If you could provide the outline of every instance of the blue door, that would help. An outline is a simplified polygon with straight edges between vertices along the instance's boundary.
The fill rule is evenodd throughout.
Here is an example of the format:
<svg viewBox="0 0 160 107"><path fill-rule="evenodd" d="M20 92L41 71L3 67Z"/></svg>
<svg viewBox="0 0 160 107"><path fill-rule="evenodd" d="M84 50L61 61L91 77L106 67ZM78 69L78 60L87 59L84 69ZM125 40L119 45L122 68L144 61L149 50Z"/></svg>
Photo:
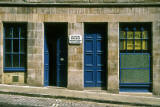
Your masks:
<svg viewBox="0 0 160 107"><path fill-rule="evenodd" d="M49 51L48 50L47 39L45 35L44 40L44 85L47 86L49 85Z"/></svg>
<svg viewBox="0 0 160 107"><path fill-rule="evenodd" d="M104 77L106 77L105 64L105 39L103 34L99 33L86 33L84 39L85 37L84 46L84 86L87 87L104 87L105 85L106 78Z"/></svg>
<svg viewBox="0 0 160 107"><path fill-rule="evenodd" d="M50 85L51 86L56 86L65 87L67 84L67 38L66 34L55 33L51 30L48 30L48 32L46 32L46 34L44 38L44 85L46 86ZM63 36L58 36L61 35ZM51 28L53 27L49 27Z"/></svg>
<svg viewBox="0 0 160 107"><path fill-rule="evenodd" d="M56 54L57 58L57 64L56 68L57 76L56 85L59 86L66 86L67 84L67 37L61 36L57 38L57 56Z"/></svg>

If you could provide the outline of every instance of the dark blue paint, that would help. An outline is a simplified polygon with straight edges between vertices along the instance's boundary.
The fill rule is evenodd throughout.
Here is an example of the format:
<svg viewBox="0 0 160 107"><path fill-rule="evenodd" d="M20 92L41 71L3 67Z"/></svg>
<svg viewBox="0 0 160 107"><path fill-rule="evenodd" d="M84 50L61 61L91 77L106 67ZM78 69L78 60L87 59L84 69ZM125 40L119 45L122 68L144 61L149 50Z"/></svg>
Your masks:
<svg viewBox="0 0 160 107"><path fill-rule="evenodd" d="M18 68L13 68L5 67L4 70L8 72L10 72L14 71L19 72L26 71L26 68L22 67Z"/></svg>
<svg viewBox="0 0 160 107"><path fill-rule="evenodd" d="M150 89L146 87L142 87L140 88L133 86L135 87L132 87L128 88L130 87L123 88L125 87L121 88L120 87L120 92L151 92L149 91Z"/></svg>
<svg viewBox="0 0 160 107"><path fill-rule="evenodd" d="M104 44L104 39L103 35L96 33L98 34L85 34L84 37L85 38L84 43L84 86L87 87L100 87L105 86L106 77L105 64L105 60L106 60L104 56L105 56L105 52L104 48L105 42Z"/></svg>
<svg viewBox="0 0 160 107"><path fill-rule="evenodd" d="M46 34L44 37L44 85L47 86L49 85L49 52L48 48Z"/></svg>
<svg viewBox="0 0 160 107"><path fill-rule="evenodd" d="M56 39L57 40L53 42L56 42L56 52L52 52L55 54L56 54L56 60L51 63L50 64L50 60L52 60L50 56L51 52L50 54L49 49L47 42L48 40L46 39L50 39L52 38L48 38L44 37L44 85L46 86L50 85L54 85L54 84L50 84L50 78L54 78L54 82L56 83L55 85L57 86L61 86L63 87L67 85L67 37L63 36L59 36L51 39ZM51 71L50 67L51 67L55 66L53 65L56 64L56 71ZM49 72L55 72L57 73L52 73L53 75L49 75L52 74ZM49 47L52 48L54 47ZM53 40L49 40L51 41ZM55 75L57 76L54 76Z"/></svg>
<svg viewBox="0 0 160 107"><path fill-rule="evenodd" d="M59 86L66 86L67 82L67 37L63 36L61 36L57 38L57 56L56 54L57 58L56 60L57 60L56 64L57 62L56 68L57 76L56 85Z"/></svg>

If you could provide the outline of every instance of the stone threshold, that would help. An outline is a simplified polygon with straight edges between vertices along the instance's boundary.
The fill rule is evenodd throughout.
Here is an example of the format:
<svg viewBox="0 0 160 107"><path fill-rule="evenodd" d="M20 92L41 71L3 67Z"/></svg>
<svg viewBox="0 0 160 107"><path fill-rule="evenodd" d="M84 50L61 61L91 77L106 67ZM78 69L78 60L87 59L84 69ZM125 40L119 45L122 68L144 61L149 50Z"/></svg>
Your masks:
<svg viewBox="0 0 160 107"><path fill-rule="evenodd" d="M61 7L83 7L81 6L86 7L116 7L114 6L119 7L143 7L141 6L146 7L150 7L155 6L153 7L158 7L160 6L160 2L152 3L42 3L32 2L34 3L30 2L32 3L20 2L15 3L17 2L0 2L0 6L10 6L25 7L23 6L30 7L50 7L54 6Z"/></svg>

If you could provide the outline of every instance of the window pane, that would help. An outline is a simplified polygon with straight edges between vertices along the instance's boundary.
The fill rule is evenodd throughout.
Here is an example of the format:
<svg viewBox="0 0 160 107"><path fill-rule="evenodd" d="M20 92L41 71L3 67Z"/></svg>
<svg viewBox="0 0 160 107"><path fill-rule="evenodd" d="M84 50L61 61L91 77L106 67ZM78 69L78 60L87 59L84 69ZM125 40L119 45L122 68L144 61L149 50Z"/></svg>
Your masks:
<svg viewBox="0 0 160 107"><path fill-rule="evenodd" d="M142 34L142 38L144 39L148 38L148 32L147 31L143 31Z"/></svg>
<svg viewBox="0 0 160 107"><path fill-rule="evenodd" d="M26 67L26 55L21 54L20 59L20 67Z"/></svg>
<svg viewBox="0 0 160 107"><path fill-rule="evenodd" d="M120 38L126 38L126 32L125 31L121 31L120 34Z"/></svg>
<svg viewBox="0 0 160 107"><path fill-rule="evenodd" d="M13 52L19 52L19 39L15 39L14 41L13 39Z"/></svg>
<svg viewBox="0 0 160 107"><path fill-rule="evenodd" d="M127 38L129 39L133 39L133 31L128 31L127 34Z"/></svg>
<svg viewBox="0 0 160 107"><path fill-rule="evenodd" d="M12 64L11 59L11 55L7 54L5 56L5 67L12 67L12 65L11 62Z"/></svg>
<svg viewBox="0 0 160 107"><path fill-rule="evenodd" d="M120 50L125 50L126 48L126 41L125 40L121 40L120 43Z"/></svg>
<svg viewBox="0 0 160 107"><path fill-rule="evenodd" d="M135 50L141 50L141 40L135 40Z"/></svg>
<svg viewBox="0 0 160 107"><path fill-rule="evenodd" d="M14 38L19 38L19 28L18 27L14 27L13 34Z"/></svg>
<svg viewBox="0 0 160 107"><path fill-rule="evenodd" d="M5 38L12 38L12 28L10 27L6 27L5 30Z"/></svg>
<svg viewBox="0 0 160 107"><path fill-rule="evenodd" d="M13 67L19 67L19 55L15 54L17 55L13 55Z"/></svg>
<svg viewBox="0 0 160 107"><path fill-rule="evenodd" d="M134 45L133 42L134 44L133 40L127 40L127 50L133 50Z"/></svg>
<svg viewBox="0 0 160 107"><path fill-rule="evenodd" d="M135 39L140 39L141 37L141 32L140 31L136 31L135 34Z"/></svg>
<svg viewBox="0 0 160 107"><path fill-rule="evenodd" d="M147 45L147 40L143 40L142 43L142 49L144 50L148 50L148 45L147 47L148 43Z"/></svg>
<svg viewBox="0 0 160 107"><path fill-rule="evenodd" d="M26 48L25 49L26 44L26 40L22 40L21 38L20 43L20 52L25 52Z"/></svg>
<svg viewBox="0 0 160 107"><path fill-rule="evenodd" d="M20 38L25 38L26 36L26 29L22 28L20 30Z"/></svg>
<svg viewBox="0 0 160 107"><path fill-rule="evenodd" d="M11 48L12 50L11 45L11 41L13 40L6 39L5 42L5 52L12 52L12 51Z"/></svg>

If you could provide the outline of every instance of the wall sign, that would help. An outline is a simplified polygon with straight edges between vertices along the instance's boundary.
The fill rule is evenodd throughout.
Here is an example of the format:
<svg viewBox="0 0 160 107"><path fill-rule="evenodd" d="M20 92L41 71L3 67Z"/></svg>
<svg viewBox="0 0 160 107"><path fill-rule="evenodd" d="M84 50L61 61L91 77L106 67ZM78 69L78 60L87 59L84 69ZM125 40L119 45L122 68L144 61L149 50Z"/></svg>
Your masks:
<svg viewBox="0 0 160 107"><path fill-rule="evenodd" d="M82 42L82 36L77 34L78 35L74 34L76 35L69 35L69 44L81 44Z"/></svg>

